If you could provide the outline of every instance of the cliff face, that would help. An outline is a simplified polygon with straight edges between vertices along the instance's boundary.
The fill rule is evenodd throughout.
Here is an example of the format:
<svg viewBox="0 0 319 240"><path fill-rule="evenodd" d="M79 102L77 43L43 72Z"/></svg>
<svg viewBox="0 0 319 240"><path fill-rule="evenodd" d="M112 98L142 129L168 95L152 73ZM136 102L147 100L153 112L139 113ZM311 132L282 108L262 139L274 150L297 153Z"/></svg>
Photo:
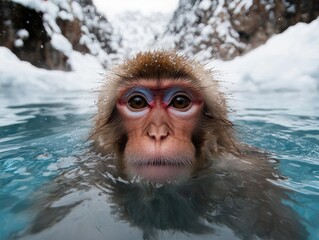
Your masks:
<svg viewBox="0 0 319 240"><path fill-rule="evenodd" d="M164 35L164 40L173 41L173 47L183 51L189 54L197 54L201 60L213 58L217 58L225 60L229 60L239 55L241 55L262 44L274 34L281 33L290 26L298 22L310 22L316 18L319 14L319 3L314 0L305 1L279 0L272 0L268 1L258 0L180 0L178 9L176 10L167 30Z"/></svg>
<svg viewBox="0 0 319 240"><path fill-rule="evenodd" d="M114 31L111 25L105 17L99 13L91 0L0 0L0 45L8 48L22 60L28 61L38 67L49 69L71 70L69 60L73 51L94 55L105 66L110 59L128 55L139 50L174 48L192 56L196 56L198 60L205 61L214 58L228 60L245 53L257 47L265 42L273 35L281 32L298 22L310 22L319 15L319 2L314 0L180 0L178 7L164 32L167 17L159 14L146 17L138 13L125 13L119 16L115 22L116 30Z"/></svg>
<svg viewBox="0 0 319 240"><path fill-rule="evenodd" d="M30 1L16 0L5 0L0 2L0 46L4 46L8 48L22 60L25 60L38 67L48 69L71 70L68 61L70 54L73 50L83 53L88 53L98 57L102 64L106 63L107 59L106 54L114 52L115 47L111 39L113 30L110 24L102 14L98 13L91 0L78 0L74 1L62 0L34 0Z"/></svg>

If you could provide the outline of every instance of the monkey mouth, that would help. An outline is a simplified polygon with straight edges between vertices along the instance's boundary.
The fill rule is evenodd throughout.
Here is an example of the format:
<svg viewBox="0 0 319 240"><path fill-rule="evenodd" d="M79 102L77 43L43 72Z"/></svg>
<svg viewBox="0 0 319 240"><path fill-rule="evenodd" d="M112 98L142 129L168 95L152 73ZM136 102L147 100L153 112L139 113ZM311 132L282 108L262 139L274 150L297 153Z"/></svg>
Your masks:
<svg viewBox="0 0 319 240"><path fill-rule="evenodd" d="M156 166L161 167L159 166L176 167L181 167L186 166L186 163L182 161L176 161L172 160L168 161L164 159L152 159L144 162L136 162L138 163L134 164L135 166L136 167L143 167Z"/></svg>
<svg viewBox="0 0 319 240"><path fill-rule="evenodd" d="M149 180L155 182L163 182L171 180L176 180L180 178L184 178L190 176L193 168L193 164L191 159L187 158L180 158L176 159L168 158L152 158L147 160L143 159L131 159L128 161L127 168L129 175L142 177L144 179Z"/></svg>

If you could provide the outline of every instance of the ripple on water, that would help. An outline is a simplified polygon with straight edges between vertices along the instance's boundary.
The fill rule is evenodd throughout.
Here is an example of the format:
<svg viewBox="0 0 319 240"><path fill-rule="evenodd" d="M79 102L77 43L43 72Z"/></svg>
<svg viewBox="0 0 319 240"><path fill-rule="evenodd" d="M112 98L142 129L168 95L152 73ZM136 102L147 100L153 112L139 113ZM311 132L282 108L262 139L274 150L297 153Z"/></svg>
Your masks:
<svg viewBox="0 0 319 240"><path fill-rule="evenodd" d="M27 199L45 184L64 171L69 178L85 172L77 172L76 163L79 157L87 148L85 141L89 131L91 114L79 110L80 106L61 101L57 103L39 104L30 104L0 109L0 226L0 238L5 239L12 233L24 229L31 217L23 211L29 207ZM296 96L283 93L276 95L243 95L244 99L236 108L238 113L232 117L239 135L245 142L269 151L275 158L280 160L280 170L288 179L273 182L279 186L292 190L293 202L286 202L297 211L301 220L311 234L309 239L315 239L319 234L319 109L319 96ZM105 178L112 178L111 174L105 173Z"/></svg>

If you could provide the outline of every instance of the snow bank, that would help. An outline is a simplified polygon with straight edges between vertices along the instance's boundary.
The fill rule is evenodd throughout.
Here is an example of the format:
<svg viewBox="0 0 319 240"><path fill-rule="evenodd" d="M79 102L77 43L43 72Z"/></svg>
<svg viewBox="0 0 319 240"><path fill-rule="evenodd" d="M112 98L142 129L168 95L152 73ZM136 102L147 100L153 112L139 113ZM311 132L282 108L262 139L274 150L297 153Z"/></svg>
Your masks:
<svg viewBox="0 0 319 240"><path fill-rule="evenodd" d="M27 62L19 60L10 50L4 47L0 47L0 90L1 105L6 100L11 102L13 98L15 103L19 102L28 103L38 102L36 100L43 96L57 96L57 94L63 95L67 92L74 91L90 91L90 89L96 89L103 78L102 75L105 71L96 57L88 54L87 55L83 55L75 51L70 52L70 63L73 69L76 69L72 72L52 71L38 68Z"/></svg>
<svg viewBox="0 0 319 240"><path fill-rule="evenodd" d="M25 121L41 111L41 105L32 107L33 114L23 114L27 111L31 111L30 104L43 104L56 103L71 104L77 108L60 107L50 108L52 112L46 114L51 114L55 116L62 116L66 113L90 114L94 112L95 104L97 97L97 88L103 80L103 75L105 71L99 62L97 58L89 54L83 55L75 51L70 52L70 63L74 70L73 72L53 71L37 68L27 62L19 60L10 50L4 47L0 47L0 126L9 125ZM13 106L19 106L17 109Z"/></svg>
<svg viewBox="0 0 319 240"><path fill-rule="evenodd" d="M281 34L275 36L268 40L265 44L243 56L228 62L215 61L208 66L221 70L225 86L232 90L241 91L293 91L314 92L319 90L319 18L310 24L300 23L291 27Z"/></svg>
<svg viewBox="0 0 319 240"><path fill-rule="evenodd" d="M222 72L220 80L224 81L224 85L234 91L309 91L313 92L319 90L319 18L310 24L299 23L281 34L273 37L264 45L243 56L228 62L216 61L212 62L209 66L219 70ZM11 51L4 47L0 47L0 96L10 96L18 99L31 101L39 95L48 95L61 94L72 91L89 91L98 87L103 79L104 69L101 65L97 57L90 55L83 55L68 48L69 62L74 70L73 72L52 71L36 68L29 63L18 59Z"/></svg>
<svg viewBox="0 0 319 240"><path fill-rule="evenodd" d="M96 57L88 54L82 55L81 53L74 51L69 51L70 63L74 71L70 72L67 72L55 70L51 71L35 67L28 62L19 60L10 50L4 47L0 47L0 57L1 61L0 68L0 87L3 91L5 89L18 90L25 93L34 93L38 91L51 92L89 89L97 86L97 79L101 80L102 76L100 74L106 72Z"/></svg>

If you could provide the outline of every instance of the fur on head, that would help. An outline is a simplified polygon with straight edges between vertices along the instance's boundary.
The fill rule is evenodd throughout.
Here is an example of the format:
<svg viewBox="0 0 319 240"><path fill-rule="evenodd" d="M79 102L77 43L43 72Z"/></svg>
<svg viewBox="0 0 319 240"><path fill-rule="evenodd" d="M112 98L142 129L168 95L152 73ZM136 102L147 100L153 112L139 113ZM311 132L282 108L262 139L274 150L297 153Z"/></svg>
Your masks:
<svg viewBox="0 0 319 240"><path fill-rule="evenodd" d="M125 147L127 136L116 108L116 103L120 89L131 83L138 80L149 81L160 81L163 79L168 79L172 81L181 82L190 85L197 90L204 100L204 106L201 118L198 123L192 140L195 146L197 152L201 154L200 158L205 159L212 157L224 152L238 153L238 149L234 137L232 124L227 117L228 111L224 94L220 92L218 81L214 80L213 71L207 70L199 63L175 52L171 51L156 51L141 53L119 65L107 73L106 81L100 89L100 95L98 101L98 112L95 119L95 124L90 139L95 141L94 145L95 149L103 154L119 154Z"/></svg>

